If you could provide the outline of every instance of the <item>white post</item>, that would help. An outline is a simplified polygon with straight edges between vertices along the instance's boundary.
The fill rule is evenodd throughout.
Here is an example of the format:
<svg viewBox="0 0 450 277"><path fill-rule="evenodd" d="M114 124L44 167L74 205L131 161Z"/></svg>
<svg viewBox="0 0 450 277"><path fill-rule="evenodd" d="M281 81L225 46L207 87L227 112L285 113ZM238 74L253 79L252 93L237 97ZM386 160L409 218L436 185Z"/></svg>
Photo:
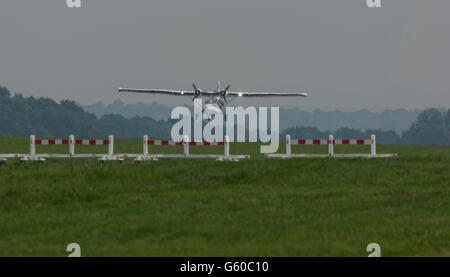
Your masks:
<svg viewBox="0 0 450 277"><path fill-rule="evenodd" d="M148 155L148 136L146 135L144 135L143 140L143 153L144 155Z"/></svg>
<svg viewBox="0 0 450 277"><path fill-rule="evenodd" d="M70 135L69 138L69 156L72 157L75 155L75 139L74 135Z"/></svg>
<svg viewBox="0 0 450 277"><path fill-rule="evenodd" d="M36 154L35 149L35 135L31 135L30 138L30 155L34 155Z"/></svg>
<svg viewBox="0 0 450 277"><path fill-rule="evenodd" d="M225 157L229 157L230 155L230 141L229 136L225 136L224 147L224 153Z"/></svg>
<svg viewBox="0 0 450 277"><path fill-rule="evenodd" d="M334 155L334 137L333 135L329 135L328 144L328 153L329 157L333 157Z"/></svg>
<svg viewBox="0 0 450 277"><path fill-rule="evenodd" d="M190 156L189 155L189 148L190 140L188 136L186 134L183 138L184 144L184 157Z"/></svg>
<svg viewBox="0 0 450 277"><path fill-rule="evenodd" d="M286 135L286 155L290 156L291 154L291 137L290 135Z"/></svg>
<svg viewBox="0 0 450 277"><path fill-rule="evenodd" d="M371 155L374 156L376 155L376 137L375 135L371 135Z"/></svg>
<svg viewBox="0 0 450 277"><path fill-rule="evenodd" d="M113 135L109 135L108 151L108 155L111 156L114 154L114 139Z"/></svg>

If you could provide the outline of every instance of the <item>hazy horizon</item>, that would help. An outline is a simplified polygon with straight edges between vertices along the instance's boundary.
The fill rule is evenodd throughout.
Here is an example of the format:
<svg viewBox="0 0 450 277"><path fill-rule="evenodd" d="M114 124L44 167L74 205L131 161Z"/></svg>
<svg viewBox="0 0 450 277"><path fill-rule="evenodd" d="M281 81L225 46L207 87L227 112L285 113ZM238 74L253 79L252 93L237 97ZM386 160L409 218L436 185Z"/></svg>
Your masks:
<svg viewBox="0 0 450 277"><path fill-rule="evenodd" d="M382 1L384 7L368 9L364 1L345 0L341 1L323 0L296 1L242 0L219 1L209 0L130 1L106 0L82 0L82 9L71 9L66 7L65 1L22 1L4 0L0 5L0 33L2 40L0 51L0 86L5 86L13 93L21 93L25 96L48 97L56 100L71 99L83 105L93 104L99 101L108 104L119 98L126 103L159 103L168 105L189 104L189 97L152 96L116 93L117 87L190 89L193 81L202 89L215 89L217 81L231 85L233 90L310 91L310 97L304 99L234 100L233 105L257 105L291 107L302 109L378 110L403 108L409 110L431 107L450 108L450 38L448 34L450 2L437 0L427 1L412 0Z"/></svg>
<svg viewBox="0 0 450 277"><path fill-rule="evenodd" d="M413 108L409 109L400 107L396 108L392 108L386 107L387 108L379 107L372 108L356 107L352 108L338 107L327 106L315 107L306 107L302 108L293 106L286 105L280 108L289 109L295 109L297 108L301 111L312 112L318 110L326 112L331 111L354 112L363 110L367 110L371 112L378 113L383 112L389 110L397 110L418 111L422 111L428 108L436 108L440 110L446 111L450 108L446 107L442 107L436 106L424 108ZM125 105L134 105L139 104L150 105L154 104L159 105L163 105L167 107L172 108L178 105L171 103L167 104L161 103L156 100L152 102L152 101L145 102L141 101L137 102L126 102L119 98L115 98L111 103L106 103L100 100L96 102L84 104L77 102L81 107L93 106L99 103L103 104L106 109L109 105L114 105L116 101L120 101ZM193 107L193 101L187 101L187 103L183 104L188 106ZM239 105L234 106L241 106L239 102Z"/></svg>

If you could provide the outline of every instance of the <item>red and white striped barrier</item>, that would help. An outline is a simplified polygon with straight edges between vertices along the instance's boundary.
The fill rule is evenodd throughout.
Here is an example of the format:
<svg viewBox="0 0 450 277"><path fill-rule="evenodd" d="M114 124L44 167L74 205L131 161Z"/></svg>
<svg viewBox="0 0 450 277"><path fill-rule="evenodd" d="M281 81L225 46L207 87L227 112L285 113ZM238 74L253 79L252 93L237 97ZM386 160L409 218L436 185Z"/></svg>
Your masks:
<svg viewBox="0 0 450 277"><path fill-rule="evenodd" d="M249 159L251 155L230 155L230 147L229 138L230 137L226 136L224 141L211 142L203 141L201 142L191 141L188 136L184 137L183 141L176 142L169 140L150 140L146 134L143 138L143 155L140 155L135 159L136 163L146 160L157 160L160 158L214 158L220 161L229 160L237 161L241 159ZM189 146L224 146L224 155L214 154L189 154ZM165 146L172 146L183 145L183 154L149 154L149 147L154 145Z"/></svg>
<svg viewBox="0 0 450 277"><path fill-rule="evenodd" d="M22 163L26 161L38 161L42 162L49 158L92 158L97 157L101 163L107 160L115 160L122 161L126 158L134 157L136 162L147 160L156 160L159 158L214 158L221 161L228 160L237 161L241 159L249 159L251 155L230 155L230 145L228 136L226 136L224 141L212 142L208 142L204 141L200 142L190 141L186 135L183 141L177 142L169 140L149 140L146 134L143 139L143 154L114 154L114 138L111 134L108 139L75 139L74 135L70 135L68 139L37 139L34 135L30 135L30 154L0 154L0 164L4 164L8 158L19 158ZM108 146L108 154L75 154L75 145L93 145ZM57 145L69 145L69 154L36 154L36 145L48 146ZM149 148L155 145L168 146L183 145L183 154L149 154ZM224 146L224 154L190 154L189 151L190 146Z"/></svg>
<svg viewBox="0 0 450 277"><path fill-rule="evenodd" d="M98 157L100 162L107 160L123 160L123 159L114 155L114 138L111 134L107 139L75 139L74 135L70 135L68 139L37 139L34 135L30 135L30 155L22 155L21 162L30 161L38 161L43 162L47 158L87 158ZM69 145L69 154L36 154L36 145ZM108 145L108 154L75 154L75 145L82 145L100 146Z"/></svg>
<svg viewBox="0 0 450 277"><path fill-rule="evenodd" d="M146 141L144 136L144 144L149 145L169 146L182 145L185 143L182 141L177 142L170 140L149 140L148 138ZM226 145L224 141L215 142L211 142L203 141L201 142L191 141L190 140L189 145L194 146L221 146Z"/></svg>
<svg viewBox="0 0 450 277"><path fill-rule="evenodd" d="M24 156L23 154L0 154L0 165L2 165L6 164L7 160L7 159L12 158L20 158Z"/></svg>
<svg viewBox="0 0 450 277"><path fill-rule="evenodd" d="M328 145L330 140L310 139L296 139L298 140L293 140L291 141L291 145ZM344 144L353 145L369 145L371 144L371 140L353 139L335 139L334 142L335 145L339 144L346 145Z"/></svg>
<svg viewBox="0 0 450 277"><path fill-rule="evenodd" d="M371 139L334 139L333 135L329 136L328 140L318 139L296 139L292 140L290 135L286 135L286 154L266 154L265 157L268 158L293 158L291 157L308 158L335 157L340 158L353 158L357 157L380 158L397 157L397 154L376 154L376 136L372 134ZM334 154L334 145L370 145L371 149L370 154ZM292 154L291 147L293 145L328 145L328 154Z"/></svg>

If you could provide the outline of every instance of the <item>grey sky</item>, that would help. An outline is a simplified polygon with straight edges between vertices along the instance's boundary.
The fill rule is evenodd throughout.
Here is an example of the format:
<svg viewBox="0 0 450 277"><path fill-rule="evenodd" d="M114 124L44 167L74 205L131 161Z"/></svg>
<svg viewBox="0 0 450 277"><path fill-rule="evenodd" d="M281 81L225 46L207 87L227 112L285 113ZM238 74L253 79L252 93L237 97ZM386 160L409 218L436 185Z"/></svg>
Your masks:
<svg viewBox="0 0 450 277"><path fill-rule="evenodd" d="M431 106L450 107L450 0L384 0L382 9L368 9L364 0L294 0L290 1L256 0L162 0L158 1L118 0L82 0L83 9L68 9L64 0L2 0L0 4L0 85L25 95L46 96L59 100L69 98L86 105L101 100L107 103L119 98L128 103L157 101L168 104L189 103L189 99L164 96L118 95L116 87L190 89L193 81L202 89L214 89L218 79L235 89L289 91L308 89L312 95L307 99L272 99L257 102L261 105L284 105L311 108L337 107L342 108L422 108ZM249 104L247 100L235 104Z"/></svg>

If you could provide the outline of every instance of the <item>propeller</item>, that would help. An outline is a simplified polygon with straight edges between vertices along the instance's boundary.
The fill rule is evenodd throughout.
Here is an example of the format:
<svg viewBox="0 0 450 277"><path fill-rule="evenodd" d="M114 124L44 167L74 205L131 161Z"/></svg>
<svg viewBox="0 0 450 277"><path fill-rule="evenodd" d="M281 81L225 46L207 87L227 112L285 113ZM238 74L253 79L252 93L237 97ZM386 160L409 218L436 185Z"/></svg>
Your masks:
<svg viewBox="0 0 450 277"><path fill-rule="evenodd" d="M226 96L227 96L227 92L230 87L230 85L227 86L227 87L219 92L220 94L224 99L227 104L228 102Z"/></svg>
<svg viewBox="0 0 450 277"><path fill-rule="evenodd" d="M193 83L192 85L194 89L194 95L193 100L200 96L202 91L201 90L197 88L197 86Z"/></svg>

